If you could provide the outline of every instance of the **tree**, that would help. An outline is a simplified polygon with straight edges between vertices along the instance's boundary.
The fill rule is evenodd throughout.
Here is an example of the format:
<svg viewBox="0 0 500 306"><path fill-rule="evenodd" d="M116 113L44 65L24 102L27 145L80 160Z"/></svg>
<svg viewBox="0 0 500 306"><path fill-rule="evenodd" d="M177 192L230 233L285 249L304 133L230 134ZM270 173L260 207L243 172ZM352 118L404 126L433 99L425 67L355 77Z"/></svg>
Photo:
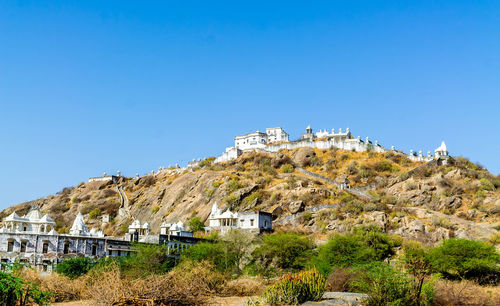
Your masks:
<svg viewBox="0 0 500 306"><path fill-rule="evenodd" d="M367 226L369 227L357 227L352 234L342 235L336 235L325 244L319 248L317 257L313 260L313 264L323 273L327 275L331 272L334 267L351 267L375 261L381 261L393 255L394 251L393 248L400 245L400 240L383 233L378 227Z"/></svg>
<svg viewBox="0 0 500 306"><path fill-rule="evenodd" d="M197 262L208 261L214 266L217 271L222 272L230 272L234 270L236 266L237 261L237 257L231 249L227 247L227 243L220 241L213 242L202 242L190 247L184 251L181 255L181 262L187 261L189 260Z"/></svg>
<svg viewBox="0 0 500 306"><path fill-rule="evenodd" d="M0 305L18 305L20 306L36 304L41 305L47 305L52 294L49 292L41 291L37 285L31 282L25 281L21 277L15 276L11 273L0 271Z"/></svg>
<svg viewBox="0 0 500 306"><path fill-rule="evenodd" d="M70 258L63 261L56 266L55 271L58 273L66 276L73 279L85 274L96 264L95 260L85 257L77 257L73 258Z"/></svg>
<svg viewBox="0 0 500 306"><path fill-rule="evenodd" d="M188 224L190 231L194 233L200 231L204 231L205 226L204 224L199 217L192 217Z"/></svg>
<svg viewBox="0 0 500 306"><path fill-rule="evenodd" d="M167 247L166 245L142 244L138 243L134 245L135 253L129 256L125 257L121 260L121 269L124 274L134 277L145 277L152 274L162 274L167 272L173 268L175 264L174 259L168 256Z"/></svg>
<svg viewBox="0 0 500 306"><path fill-rule="evenodd" d="M268 267L272 264L279 268L287 270L299 270L304 268L312 256L312 250L314 246L313 242L309 238L302 235L291 233L273 233L273 234L264 235L262 244L254 250L253 255L255 259L259 262L262 267Z"/></svg>
<svg viewBox="0 0 500 306"><path fill-rule="evenodd" d="M458 278L477 279L481 284L496 282L500 279L500 272L497 266L500 262L500 256L497 252L494 247L484 242L474 240L460 239L450 239L444 240L441 245L430 251L429 258L432 269L436 272L440 272L446 277L454 279Z"/></svg>
<svg viewBox="0 0 500 306"><path fill-rule="evenodd" d="M241 266L244 260L248 258L251 246L252 238L251 234L247 232L240 229L233 229L226 233L222 238L229 252L234 256L235 262L235 271L238 275L241 271Z"/></svg>

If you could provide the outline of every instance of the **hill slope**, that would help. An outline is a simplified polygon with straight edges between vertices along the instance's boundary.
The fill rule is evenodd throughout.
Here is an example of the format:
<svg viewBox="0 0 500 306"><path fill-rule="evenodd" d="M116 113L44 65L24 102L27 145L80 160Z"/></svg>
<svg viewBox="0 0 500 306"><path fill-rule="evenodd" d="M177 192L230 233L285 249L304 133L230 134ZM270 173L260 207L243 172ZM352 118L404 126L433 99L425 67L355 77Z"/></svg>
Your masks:
<svg viewBox="0 0 500 306"><path fill-rule="evenodd" d="M372 224L404 237L432 243L448 237L464 237L487 239L497 231L493 228L499 223L500 203L500 179L485 170L463 158L450 158L447 165L439 165L435 161L425 164L410 161L403 153L351 152L333 149L327 150L315 150L307 148L273 154L248 153L231 162L212 164L211 159L203 161L195 168L180 173L176 170L165 170L139 178L120 178L120 183L103 182L82 183L76 187L63 189L60 193L37 200L16 205L0 212L1 219L16 210L19 214L26 213L31 204L38 204L55 219L59 232L67 232L78 210L84 214L89 227L99 227L110 235L122 235L133 218L149 222L155 233L163 221L174 222L179 220L186 222L195 215L206 221L214 201L223 207L238 211L257 210L272 212L275 216L274 227L286 227L317 234L348 231L354 226ZM335 182L347 177L354 189L340 190ZM103 223L100 214L110 214L111 222Z"/></svg>

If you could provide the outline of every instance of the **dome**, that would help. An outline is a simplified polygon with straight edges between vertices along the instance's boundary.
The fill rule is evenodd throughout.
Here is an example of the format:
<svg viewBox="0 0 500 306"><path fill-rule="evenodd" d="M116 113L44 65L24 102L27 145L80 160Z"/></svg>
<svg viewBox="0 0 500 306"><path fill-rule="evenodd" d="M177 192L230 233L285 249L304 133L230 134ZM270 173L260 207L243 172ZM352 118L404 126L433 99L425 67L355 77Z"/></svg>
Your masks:
<svg viewBox="0 0 500 306"><path fill-rule="evenodd" d="M48 223L55 223L53 219L49 216L47 215L49 214L45 214L40 220L40 221Z"/></svg>
<svg viewBox="0 0 500 306"><path fill-rule="evenodd" d="M130 226L128 227L132 229L137 229L141 228L141 225L139 220L134 220Z"/></svg>
<svg viewBox="0 0 500 306"><path fill-rule="evenodd" d="M73 235L79 235L83 236L88 235L89 232L87 226L85 225L83 217L81 213L79 212L76 217L70 230L70 234Z"/></svg>
<svg viewBox="0 0 500 306"><path fill-rule="evenodd" d="M151 228L148 222L147 222L143 224L142 227L144 229L150 229Z"/></svg>

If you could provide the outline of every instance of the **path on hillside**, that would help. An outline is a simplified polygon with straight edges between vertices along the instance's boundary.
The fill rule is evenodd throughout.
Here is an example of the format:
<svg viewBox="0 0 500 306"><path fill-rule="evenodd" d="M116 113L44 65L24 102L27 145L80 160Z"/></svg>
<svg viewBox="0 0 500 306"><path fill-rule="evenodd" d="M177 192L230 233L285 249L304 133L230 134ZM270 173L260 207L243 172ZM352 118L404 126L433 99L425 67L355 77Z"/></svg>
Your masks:
<svg viewBox="0 0 500 306"><path fill-rule="evenodd" d="M340 184L331 179L324 176L320 174L312 172L302 168L298 167L296 169L300 172L304 174L315 178L336 186L340 189ZM368 185L370 186L345 188L344 190L360 197L369 198L371 198L370 195L365 192L365 190L373 188L376 185Z"/></svg>
<svg viewBox="0 0 500 306"><path fill-rule="evenodd" d="M130 215L129 206L129 202L128 198L126 194L123 190L123 186L121 185L120 185L116 187L119 194L120 195L121 203L119 210L119 216L125 217L129 217Z"/></svg>

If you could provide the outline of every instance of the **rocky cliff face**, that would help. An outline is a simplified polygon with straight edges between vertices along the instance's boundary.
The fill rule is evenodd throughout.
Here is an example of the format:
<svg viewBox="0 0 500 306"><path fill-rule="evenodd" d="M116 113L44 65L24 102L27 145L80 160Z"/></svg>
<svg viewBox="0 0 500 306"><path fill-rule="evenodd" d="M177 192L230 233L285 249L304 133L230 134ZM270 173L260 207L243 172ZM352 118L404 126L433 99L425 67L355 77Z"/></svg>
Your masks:
<svg viewBox="0 0 500 306"><path fill-rule="evenodd" d="M398 234L404 237L433 243L448 237L463 237L487 239L495 235L500 211L500 179L463 158L450 159L447 165L439 165L435 161L425 164L412 162L400 153L349 152L338 150L316 150L305 148L276 154L246 153L237 160L213 165L209 160L204 161L197 167L180 173L168 170L138 178L121 178L117 185L107 182L82 183L76 187L66 188L56 195L17 205L0 212L2 219L13 211L24 214L31 204L38 204L55 219L60 232L67 231L78 211L82 211L89 227L99 227L110 235L122 235L133 218L150 223L154 233L163 221L172 222L180 220L187 223L195 215L206 221L214 202L236 211L261 210L274 213L274 227L286 227L311 233L324 234L347 231L358 225L375 225L387 232ZM335 182L346 180L355 188L351 190L340 190ZM103 222L102 215L110 215L110 222Z"/></svg>

